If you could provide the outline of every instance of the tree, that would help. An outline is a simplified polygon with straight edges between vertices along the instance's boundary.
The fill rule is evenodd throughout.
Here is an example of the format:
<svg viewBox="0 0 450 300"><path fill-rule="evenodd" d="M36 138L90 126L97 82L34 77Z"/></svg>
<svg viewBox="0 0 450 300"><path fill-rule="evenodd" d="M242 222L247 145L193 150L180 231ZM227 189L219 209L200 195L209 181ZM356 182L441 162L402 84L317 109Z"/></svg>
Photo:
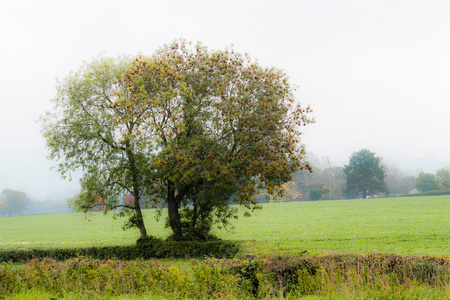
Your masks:
<svg viewBox="0 0 450 300"><path fill-rule="evenodd" d="M400 184L402 193L405 194L409 193L414 191L415 187L416 179L416 177L412 176L407 176L402 178Z"/></svg>
<svg viewBox="0 0 450 300"><path fill-rule="evenodd" d="M424 192L431 191L440 190L439 182L437 176L433 174L421 172L418 177L416 181L416 187L418 191Z"/></svg>
<svg viewBox="0 0 450 300"><path fill-rule="evenodd" d="M119 216L129 215L129 219L125 227L137 227L140 231L140 239L147 240L147 233L139 203L142 195L146 193L147 182L152 175L149 166L154 149L152 143L148 143L148 138L142 125L146 107L141 105L130 105L141 100L134 97L128 90L123 78L131 59L123 58L113 59L101 57L83 65L78 72L72 73L57 85L57 95L54 101L54 109L41 118L42 131L50 151L50 158L59 161L57 169L64 179L76 170L81 170L83 175L80 181L81 191L72 204L75 208L87 211L101 205L105 205L105 212L124 205L119 200L132 193L135 204L127 210L121 210ZM126 103L118 106L117 103Z"/></svg>
<svg viewBox="0 0 450 300"><path fill-rule="evenodd" d="M142 232L143 223L139 208L139 200L148 196L155 204L163 200L168 206L167 225L173 230L172 239L207 239L212 224L217 223L226 226L230 217L236 217L236 209L229 206L230 200L250 208L258 207L253 197L257 189L266 189L269 194L281 193L283 184L290 181L292 172L309 166L303 161L304 149L300 144L300 127L312 122L307 116L311 109L301 107L295 100L286 73L272 68L263 68L249 58L228 49L224 51L211 51L202 46L176 41L149 57L138 56L130 63L122 61L100 60L87 65L81 74L69 78L62 86L57 101L65 116L46 119L44 130L54 158L61 157L65 159L59 169L64 173L77 167L86 171L82 181L83 193L76 199L79 204L94 204L94 193L105 200L109 207L118 207L117 196L134 195L136 223Z"/></svg>
<svg viewBox="0 0 450 300"><path fill-rule="evenodd" d="M294 181L290 181L282 184L283 191L283 195L270 195L264 190L260 191L252 198L258 203L267 203L286 202L301 201L304 195L299 190L297 185Z"/></svg>
<svg viewBox="0 0 450 300"><path fill-rule="evenodd" d="M450 171L447 169L443 168L436 171L436 175L438 179L440 187L443 190L449 190L450 188Z"/></svg>
<svg viewBox="0 0 450 300"><path fill-rule="evenodd" d="M344 199L343 191L345 184L345 175L342 167L338 166L330 166L320 171L320 180L330 191L322 195L322 199L331 200L340 199Z"/></svg>
<svg viewBox="0 0 450 300"><path fill-rule="evenodd" d="M290 181L286 183L282 185L282 186L284 190L284 198L288 201L299 201L302 199L303 195L299 190L297 185L294 181Z"/></svg>
<svg viewBox="0 0 450 300"><path fill-rule="evenodd" d="M331 191L321 182L315 182L315 183L308 185L310 200L316 201L321 199L323 195L328 193Z"/></svg>
<svg viewBox="0 0 450 300"><path fill-rule="evenodd" d="M5 214L6 216L6 210L8 207L8 203L6 199L4 198L0 198L0 215L4 216Z"/></svg>
<svg viewBox="0 0 450 300"><path fill-rule="evenodd" d="M5 215L9 216L14 215L21 215L27 210L29 205L31 205L31 201L26 194L27 193L17 191L10 189L4 189L0 194L0 214L4 216Z"/></svg>
<svg viewBox="0 0 450 300"><path fill-rule="evenodd" d="M313 168L313 172L309 172L308 170L301 170L293 174L293 180L296 184L300 192L304 194L302 200L312 200L317 198L320 193L321 199L332 200L344 198L343 193L343 188L345 184L345 175L342 167L333 166L327 157L320 159L311 153L308 153L307 160ZM311 199L311 187L316 184L320 184L321 186L320 191L313 191Z"/></svg>
<svg viewBox="0 0 450 300"><path fill-rule="evenodd" d="M374 156L376 154L365 149L353 153L350 158L349 164L344 166L344 172L347 177L345 192L350 198L362 197L364 199L369 195L374 195L379 192L386 192L386 187L384 180L385 175L383 169L380 165L380 158Z"/></svg>
<svg viewBox="0 0 450 300"><path fill-rule="evenodd" d="M228 205L230 199L247 207L257 207L253 197L257 189L266 189L270 195L282 191L282 183L290 181L292 173L301 168L308 167L303 161L304 149L299 143L300 127L312 121L305 115L311 110L296 103L286 73L272 68L263 68L249 58L228 49L224 51L210 51L198 44L194 46L183 41L178 41L161 49L157 54L150 58L142 57L134 61L126 77L134 94L143 99L148 99L149 108L146 114L148 120L146 129L156 138L158 153L154 161L158 175L156 197L164 197L168 207L168 223L172 230L174 239L181 239L185 236L204 237L215 219L225 226L229 218L235 215L235 211Z"/></svg>
<svg viewBox="0 0 450 300"><path fill-rule="evenodd" d="M405 176L398 166L392 165L383 164L383 168L385 171L385 181L387 188L387 192L392 195L407 194L415 188L415 177L411 176Z"/></svg>

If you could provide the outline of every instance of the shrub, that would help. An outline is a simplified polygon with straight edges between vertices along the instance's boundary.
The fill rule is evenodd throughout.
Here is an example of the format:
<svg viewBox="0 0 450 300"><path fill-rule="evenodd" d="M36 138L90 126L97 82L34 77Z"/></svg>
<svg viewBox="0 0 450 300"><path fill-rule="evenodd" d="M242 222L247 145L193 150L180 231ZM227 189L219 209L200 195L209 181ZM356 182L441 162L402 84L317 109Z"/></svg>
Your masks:
<svg viewBox="0 0 450 300"><path fill-rule="evenodd" d="M309 192L310 200L315 201L319 200L321 199L323 194L323 190L321 189L311 189Z"/></svg>

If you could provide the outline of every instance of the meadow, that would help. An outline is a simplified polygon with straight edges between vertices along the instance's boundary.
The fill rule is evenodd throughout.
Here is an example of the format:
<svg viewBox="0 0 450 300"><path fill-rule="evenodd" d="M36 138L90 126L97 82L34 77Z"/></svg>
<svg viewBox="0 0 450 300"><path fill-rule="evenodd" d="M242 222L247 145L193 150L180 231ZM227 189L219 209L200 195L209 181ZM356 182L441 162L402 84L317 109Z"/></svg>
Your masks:
<svg viewBox="0 0 450 300"><path fill-rule="evenodd" d="M59 262L51 259L35 259L24 264L0 263L0 298L21 299L43 299L58 298L81 299L142 299L208 299L212 298L241 299L436 299L450 299L450 248L447 242L450 238L450 196L390 198L264 204L262 210L254 211L251 217L241 217L233 223L234 229L213 231L224 240L240 241L244 252L242 256L231 260L195 259L122 261L115 259L97 260L86 257L78 257ZM134 244L139 236L137 230L122 231L123 220L99 212L86 215L82 213L39 215L0 218L0 250L16 249L83 248ZM147 229L152 236L165 239L170 233L163 221L155 222L155 210L145 210Z"/></svg>
<svg viewBox="0 0 450 300"><path fill-rule="evenodd" d="M216 235L225 240L250 241L264 242L261 246L253 251L262 252L267 251L281 253L296 253L307 251L312 254L347 253L386 253L404 255L428 255L443 256L450 255L450 219L447 215L450 211L450 196L431 196L427 197L410 197L367 199L263 204L263 209L253 212L251 217L242 217L242 213L237 221L233 221L234 229L213 230ZM133 244L139 236L137 230L122 231L123 219L113 220L111 212L107 215L98 212L89 214L79 213L38 215L0 218L0 249L61 248L66 248ZM155 237L164 238L170 234L169 230L164 228L164 220L156 222L154 210L144 210L148 232Z"/></svg>

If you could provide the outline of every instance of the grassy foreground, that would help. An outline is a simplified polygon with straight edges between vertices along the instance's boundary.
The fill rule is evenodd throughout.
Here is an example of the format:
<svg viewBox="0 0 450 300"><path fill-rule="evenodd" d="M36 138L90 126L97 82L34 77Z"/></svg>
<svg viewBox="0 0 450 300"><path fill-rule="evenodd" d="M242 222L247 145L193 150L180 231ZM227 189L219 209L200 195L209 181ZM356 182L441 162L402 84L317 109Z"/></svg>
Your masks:
<svg viewBox="0 0 450 300"><path fill-rule="evenodd" d="M269 257L253 260L191 260L189 269L173 265L165 265L156 261L143 261L96 260L84 258L77 258L59 262L49 259L33 260L23 267L19 268L5 263L0 266L0 298L5 297L24 299L66 298L71 299L300 299L305 297L309 299L449 299L450 275L449 260L441 258L428 258L406 257L376 254L362 255L344 255L315 258L291 257Z"/></svg>
<svg viewBox="0 0 450 300"><path fill-rule="evenodd" d="M262 210L254 212L250 218L240 217L233 230L216 230L215 232L221 239L246 241L253 240L265 243L251 250L258 252L270 251L294 253L306 250L313 253L386 253L406 255L432 255L443 256L450 255L450 220L448 216L450 211L450 196L431 196L427 197L389 198L359 200L347 200L264 204ZM133 244L139 236L136 230L123 231L121 227L124 221L120 219L114 220L110 214L93 213L86 216L82 213L71 213L0 218L0 249L59 248L66 248ZM144 210L149 234L163 239L171 233L164 226L164 221L155 222L153 210Z"/></svg>

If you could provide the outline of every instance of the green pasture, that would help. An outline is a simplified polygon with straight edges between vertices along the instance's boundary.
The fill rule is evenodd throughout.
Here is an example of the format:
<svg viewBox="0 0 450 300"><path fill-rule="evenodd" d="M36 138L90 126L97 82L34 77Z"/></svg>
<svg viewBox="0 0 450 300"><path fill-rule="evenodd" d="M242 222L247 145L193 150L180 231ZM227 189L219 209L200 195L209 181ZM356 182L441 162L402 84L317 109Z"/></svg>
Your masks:
<svg viewBox="0 0 450 300"><path fill-rule="evenodd" d="M219 237L235 240L249 240L266 241L277 246L280 251L291 251L306 250L310 252L321 252L325 254L330 252L349 253L386 253L408 255L450 255L450 196L431 196L427 197L410 197L369 199L281 203L264 205L264 209L254 214L251 218L241 218L234 231L229 233L220 232Z"/></svg>
<svg viewBox="0 0 450 300"><path fill-rule="evenodd" d="M252 213L250 218L241 217L234 224L234 229L214 231L221 239L263 242L254 250L263 252L265 247L277 252L295 253L306 250L312 253L371 253L376 252L409 255L436 255L445 256L450 255L450 196L432 196L428 197L386 198L361 200L345 200L264 204L263 209ZM139 236L137 230L122 231L123 219L113 220L112 214L94 213L86 215L82 213L70 213L0 218L0 249L83 247L132 244ZM147 230L153 236L164 238L171 233L164 227L164 221L155 222L153 210L145 210ZM253 243L243 243L251 247Z"/></svg>

